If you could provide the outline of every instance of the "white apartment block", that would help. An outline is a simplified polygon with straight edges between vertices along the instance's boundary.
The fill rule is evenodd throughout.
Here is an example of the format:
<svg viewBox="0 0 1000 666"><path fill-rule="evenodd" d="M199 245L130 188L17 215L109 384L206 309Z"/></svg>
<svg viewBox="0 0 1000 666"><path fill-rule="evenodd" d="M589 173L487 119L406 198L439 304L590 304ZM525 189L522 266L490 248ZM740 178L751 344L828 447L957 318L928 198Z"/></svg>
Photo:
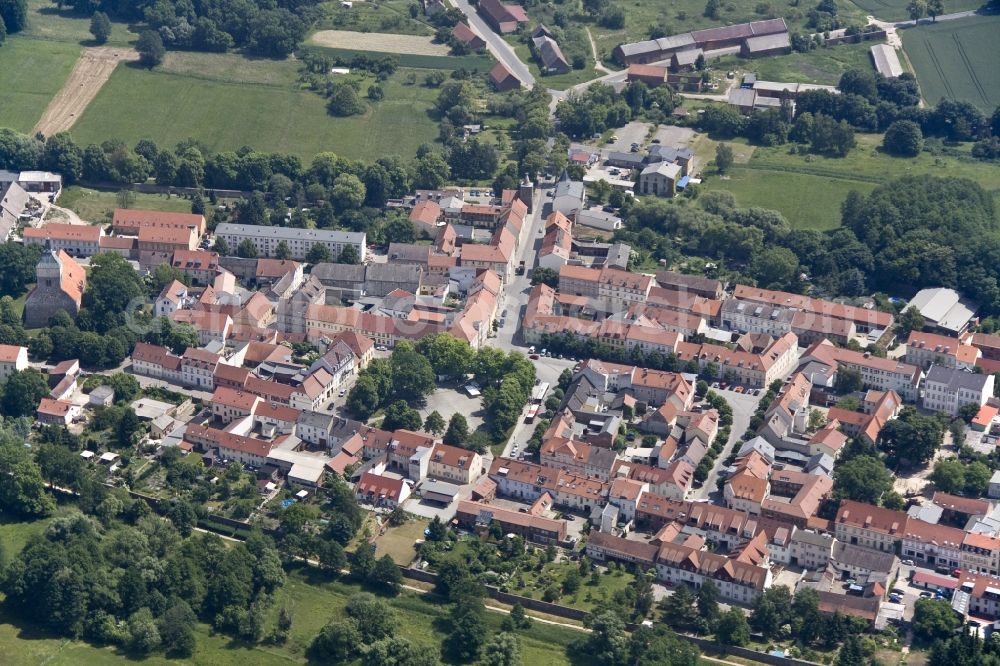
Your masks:
<svg viewBox="0 0 1000 666"><path fill-rule="evenodd" d="M982 407L993 394L995 379L992 374L977 374L961 369L932 365L928 372L923 385L922 400L924 408L933 411L939 411L953 417L957 416L961 407L971 403Z"/></svg>
<svg viewBox="0 0 1000 666"><path fill-rule="evenodd" d="M287 244L293 259L303 260L316 243L326 246L333 258L337 258L346 246L353 246L357 252L359 262L363 262L366 257L367 246L365 233L318 229L307 229L222 223L215 229L216 237L224 239L234 253L243 240L253 241L259 257L273 257L279 243L283 241Z"/></svg>

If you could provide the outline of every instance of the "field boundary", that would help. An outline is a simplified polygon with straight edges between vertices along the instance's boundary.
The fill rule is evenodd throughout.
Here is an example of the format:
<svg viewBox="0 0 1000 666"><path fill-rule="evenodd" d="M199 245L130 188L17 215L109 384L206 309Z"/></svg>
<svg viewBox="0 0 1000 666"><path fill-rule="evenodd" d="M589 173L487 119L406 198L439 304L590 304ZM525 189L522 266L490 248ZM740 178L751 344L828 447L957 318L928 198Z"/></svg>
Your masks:
<svg viewBox="0 0 1000 666"><path fill-rule="evenodd" d="M138 60L139 56L135 49L105 46L85 48L70 73L63 86L50 101L42 116L32 131L48 136L70 129L108 80L119 63Z"/></svg>
<svg viewBox="0 0 1000 666"><path fill-rule="evenodd" d="M392 53L350 49L309 44L302 47L303 52L311 50L337 57L350 59L359 56L365 56L371 58L389 57L397 59L401 67L424 69L455 70L461 69L487 71L492 65L492 60L485 56L436 56Z"/></svg>

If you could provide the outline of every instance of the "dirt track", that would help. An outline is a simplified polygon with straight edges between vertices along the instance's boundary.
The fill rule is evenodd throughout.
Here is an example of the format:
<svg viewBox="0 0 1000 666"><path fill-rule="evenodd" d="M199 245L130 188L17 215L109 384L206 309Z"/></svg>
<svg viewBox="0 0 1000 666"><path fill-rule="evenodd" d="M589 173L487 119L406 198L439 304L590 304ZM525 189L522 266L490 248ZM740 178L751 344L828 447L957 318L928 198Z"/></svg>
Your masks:
<svg viewBox="0 0 1000 666"><path fill-rule="evenodd" d="M120 62L138 60L138 54L132 49L102 46L84 49L64 85L51 101L33 131L49 136L70 129L88 105L94 98Z"/></svg>

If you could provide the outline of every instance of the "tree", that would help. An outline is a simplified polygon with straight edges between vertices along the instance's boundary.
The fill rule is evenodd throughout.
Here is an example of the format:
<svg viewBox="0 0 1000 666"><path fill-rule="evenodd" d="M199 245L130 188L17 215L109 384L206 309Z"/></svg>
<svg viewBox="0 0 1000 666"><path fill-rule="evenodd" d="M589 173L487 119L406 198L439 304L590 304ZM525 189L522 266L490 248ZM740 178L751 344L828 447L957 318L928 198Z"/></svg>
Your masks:
<svg viewBox="0 0 1000 666"><path fill-rule="evenodd" d="M147 30L142 32L135 46L136 50L139 54L139 59L140 63L147 67L152 68L162 63L166 53L164 45L158 32L151 30Z"/></svg>
<svg viewBox="0 0 1000 666"><path fill-rule="evenodd" d="M394 395L405 400L418 400L435 389L435 377L433 369L428 359L417 352L412 343L405 341L396 345L390 358L391 380Z"/></svg>
<svg viewBox="0 0 1000 666"><path fill-rule="evenodd" d="M135 436L140 432L143 427L141 422L135 412L131 407L125 407L119 419L115 429L115 437L117 445L122 448L129 448L135 444Z"/></svg>
<svg viewBox="0 0 1000 666"><path fill-rule="evenodd" d="M766 249L755 257L750 267L750 272L757 280L760 285L771 288L783 289L791 287L798 281L799 273L799 260L793 251L783 247L774 247Z"/></svg>
<svg viewBox="0 0 1000 666"><path fill-rule="evenodd" d="M32 367L12 374L3 387L3 393L0 405L5 416L12 417L34 415L41 399L49 394L48 384L44 376Z"/></svg>
<svg viewBox="0 0 1000 666"><path fill-rule="evenodd" d="M354 86L348 83L341 83L333 86L331 90L327 105L327 109L330 114L335 116L344 117L364 113L367 108Z"/></svg>
<svg viewBox="0 0 1000 666"><path fill-rule="evenodd" d="M213 251L217 253L221 256L228 256L231 251L229 247L228 242L223 238L217 235L215 242L213 246Z"/></svg>
<svg viewBox="0 0 1000 666"><path fill-rule="evenodd" d="M919 331L923 329L925 323L924 319L919 310L914 306L910 306L901 313L897 321L897 330L901 336L908 336L911 331Z"/></svg>
<svg viewBox="0 0 1000 666"><path fill-rule="evenodd" d="M450 658L459 661L465 662L472 661L478 658L485 642L488 632L485 615L485 607L481 598L477 596L466 595L459 598L452 608L450 615L451 631L442 643L442 652Z"/></svg>
<svg viewBox="0 0 1000 666"><path fill-rule="evenodd" d="M333 619L325 625L313 640L307 650L307 656L316 663L332 663L336 664L350 662L359 652L363 644L357 621L351 618Z"/></svg>
<svg viewBox="0 0 1000 666"><path fill-rule="evenodd" d="M445 378L462 378L471 371L475 355L474 351L468 343L449 334L437 334L424 337L417 344L417 350L429 360L436 375Z"/></svg>
<svg viewBox="0 0 1000 666"><path fill-rule="evenodd" d="M237 248L237 256L241 258L257 258L258 254L256 244L250 239L244 239L239 244Z"/></svg>
<svg viewBox="0 0 1000 666"><path fill-rule="evenodd" d="M705 17L713 19L718 19L719 13L720 4L719 0L708 0L705 6L703 13Z"/></svg>
<svg viewBox="0 0 1000 666"><path fill-rule="evenodd" d="M392 431L399 429L403 429L415 431L420 429L422 424L422 419L418 411L413 409L403 400L397 400L389 405L385 411L385 416L381 427L383 430Z"/></svg>
<svg viewBox="0 0 1000 666"><path fill-rule="evenodd" d="M0 46L6 41L7 37L7 28L1 15L0 18Z"/></svg>
<svg viewBox="0 0 1000 666"><path fill-rule="evenodd" d="M532 272L531 281L531 285L544 284L553 288L558 288L559 277L558 274L555 270L543 267L539 267Z"/></svg>
<svg viewBox="0 0 1000 666"><path fill-rule="evenodd" d="M359 263L360 261L356 248L352 245L345 245L337 259L337 263L355 265Z"/></svg>
<svg viewBox="0 0 1000 666"><path fill-rule="evenodd" d="M97 11L92 16L90 26L90 32L98 44L105 44L111 36L112 28L108 15L103 12Z"/></svg>
<svg viewBox="0 0 1000 666"><path fill-rule="evenodd" d="M55 502L46 490L38 464L33 460L30 451L8 433L3 433L0 437L0 504L6 511L16 515L28 517L45 517L55 510Z"/></svg>
<svg viewBox="0 0 1000 666"><path fill-rule="evenodd" d="M897 120L890 125L886 131L883 141L883 149L890 154L905 157L915 157L921 152L923 145L923 135L919 125L911 120Z"/></svg>
<svg viewBox="0 0 1000 666"><path fill-rule="evenodd" d="M742 610L736 607L732 607L727 612L722 614L715 629L715 634L718 641L724 645L741 646L746 645L750 640L750 628L746 617Z"/></svg>
<svg viewBox="0 0 1000 666"><path fill-rule="evenodd" d="M287 260L292 258L291 250L286 241L282 240L276 245L274 252L274 258L282 260Z"/></svg>
<svg viewBox="0 0 1000 666"><path fill-rule="evenodd" d="M917 21L921 18L926 15L928 7L926 0L910 0L906 8L911 20Z"/></svg>
<svg viewBox="0 0 1000 666"><path fill-rule="evenodd" d="M160 646L161 638L155 621L151 612L148 608L141 608L129 618L128 627L128 650L138 655L144 655L148 654Z"/></svg>
<svg viewBox="0 0 1000 666"><path fill-rule="evenodd" d="M695 597L687 584L679 584L672 595L666 597L660 604L663 611L663 621L670 626L681 631L688 631L696 626L698 617L695 607Z"/></svg>
<svg viewBox="0 0 1000 666"><path fill-rule="evenodd" d="M702 585L698 592L697 599L697 609L699 615L709 628L713 627L719 616L719 592L714 582L710 580L706 580Z"/></svg>
<svg viewBox="0 0 1000 666"><path fill-rule="evenodd" d="M941 599L918 599L915 604L912 625L915 638L922 642L929 644L937 640L949 638L960 625L961 621L952 609L949 601Z"/></svg>
<svg viewBox="0 0 1000 666"><path fill-rule="evenodd" d="M0 4L0 21L5 27L5 33L13 34L19 32L25 28L27 24L27 4L25 0L3 0Z"/></svg>
<svg viewBox="0 0 1000 666"><path fill-rule="evenodd" d="M719 143L716 148L716 154L715 163L719 173L725 174L729 171L734 161L734 152L730 145L723 143ZM710 4L716 0L709 0Z"/></svg>
<svg viewBox="0 0 1000 666"><path fill-rule="evenodd" d="M375 597L371 594L362 592L352 595L345 606L346 615L357 622L358 628L364 643L371 643L394 635L396 624L396 615L392 608L384 601Z"/></svg>
<svg viewBox="0 0 1000 666"><path fill-rule="evenodd" d="M306 261L311 264L326 263L332 261L332 256L330 250L325 244L317 242L312 247L306 255Z"/></svg>
<svg viewBox="0 0 1000 666"><path fill-rule="evenodd" d="M792 606L792 624L793 632L800 642L807 645L812 644L820 635L822 631L823 618L819 610L819 597L815 590L808 588L804 588L795 595Z"/></svg>
<svg viewBox="0 0 1000 666"><path fill-rule="evenodd" d="M859 638L854 634L849 634L844 641L839 651L835 662L835 666L865 666L864 651Z"/></svg>
<svg viewBox="0 0 1000 666"><path fill-rule="evenodd" d="M322 540L317 547L317 554L320 565L326 570L338 574L348 566L348 561L342 546L334 540Z"/></svg>
<svg viewBox="0 0 1000 666"><path fill-rule="evenodd" d="M843 367L839 367L836 373L834 385L834 391L839 395L846 395L855 393L861 390L863 386L862 376L859 370Z"/></svg>
<svg viewBox="0 0 1000 666"><path fill-rule="evenodd" d="M887 464L894 465L905 459L914 464L924 464L931 460L942 444L945 431L945 425L942 420L934 416L920 414L912 407L904 407L897 418L887 422L879 434L878 447L887 455Z"/></svg>
<svg viewBox="0 0 1000 666"><path fill-rule="evenodd" d="M787 586L779 585L767 589L755 600L750 619L750 623L754 630L762 633L765 637L772 638L778 636L783 626L790 623L792 618L792 596Z"/></svg>
<svg viewBox="0 0 1000 666"><path fill-rule="evenodd" d="M402 575L398 567L389 555L387 554L377 560L368 578L368 582L393 595L397 595L400 591L402 583Z"/></svg>
<svg viewBox="0 0 1000 666"><path fill-rule="evenodd" d="M481 666L521 666L523 663L520 651L520 646L515 635L510 633L503 632L494 635L484 647L482 658L480 662Z"/></svg>
<svg viewBox="0 0 1000 666"><path fill-rule="evenodd" d="M628 638L623 621L615 611L606 610L589 617L587 623L591 631L590 635L583 641L581 653L588 655L588 662L600 666L615 666L622 663L627 663L626 655Z"/></svg>
<svg viewBox="0 0 1000 666"><path fill-rule="evenodd" d="M188 658L193 654L196 643L194 628L197 621L197 617L186 602L180 599L176 599L157 621L157 627L163 648L170 657Z"/></svg>
<svg viewBox="0 0 1000 666"><path fill-rule="evenodd" d="M424 430L429 433L436 436L444 432L447 426L446 422L438 411L434 410L427 417L424 422Z"/></svg>
<svg viewBox="0 0 1000 666"><path fill-rule="evenodd" d="M350 572L352 576L360 580L367 580L375 566L374 548L367 544L363 544L357 548L351 561L350 568Z"/></svg>
<svg viewBox="0 0 1000 666"><path fill-rule="evenodd" d="M837 497L843 499L848 499L871 504L878 504L883 495L891 491L893 486L893 477L885 465L879 458L868 455L860 455L839 464L834 471L834 490Z"/></svg>
<svg viewBox="0 0 1000 666"><path fill-rule="evenodd" d="M464 415L459 413L454 413L449 421L448 426L443 438L444 443L455 446L462 446L468 440L469 434L469 428L468 423Z"/></svg>

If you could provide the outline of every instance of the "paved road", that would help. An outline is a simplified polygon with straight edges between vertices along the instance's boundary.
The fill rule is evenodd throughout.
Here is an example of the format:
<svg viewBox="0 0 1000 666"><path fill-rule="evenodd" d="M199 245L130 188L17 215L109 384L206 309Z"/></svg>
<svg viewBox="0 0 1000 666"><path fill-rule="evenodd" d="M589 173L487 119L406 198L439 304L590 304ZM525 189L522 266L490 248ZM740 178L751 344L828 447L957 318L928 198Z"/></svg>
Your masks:
<svg viewBox="0 0 1000 666"><path fill-rule="evenodd" d="M746 432L749 422L759 403L761 397L735 393L734 391L713 389L727 400L733 411L733 422L729 439L726 446L718 457L712 470L702 487L692 492L691 499L705 500L709 499L721 501L721 495L717 490L716 485L719 473L723 468L724 462L730 453L732 445Z"/></svg>
<svg viewBox="0 0 1000 666"><path fill-rule="evenodd" d="M916 21L912 20L897 22L894 24L896 28L904 28L913 27L919 24L929 24L935 22L954 20L976 16L981 16L986 15L974 10L964 11L941 15L934 20L930 18L922 18Z"/></svg>
<svg viewBox="0 0 1000 666"><path fill-rule="evenodd" d="M449 0L453 5L464 13L469 23L484 39L490 52L500 61L504 63L518 79L522 81L527 88L534 87L535 81L528 68L516 55L512 47L485 22L467 0Z"/></svg>

